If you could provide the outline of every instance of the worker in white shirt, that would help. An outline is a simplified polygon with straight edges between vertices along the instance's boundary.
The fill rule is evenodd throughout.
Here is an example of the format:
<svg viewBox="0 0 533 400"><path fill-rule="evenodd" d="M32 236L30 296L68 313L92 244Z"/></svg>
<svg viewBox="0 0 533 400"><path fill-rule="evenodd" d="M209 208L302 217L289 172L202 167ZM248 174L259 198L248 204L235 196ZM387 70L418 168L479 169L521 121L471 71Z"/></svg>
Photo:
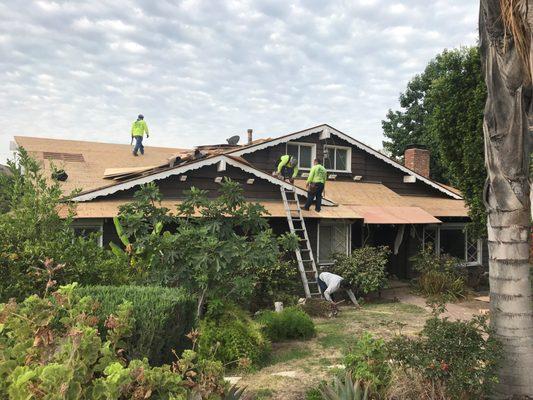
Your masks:
<svg viewBox="0 0 533 400"><path fill-rule="evenodd" d="M357 307L359 307L359 305L354 294L350 288L348 282L338 275L328 272L320 272L318 279L318 284L322 293L327 301L332 302L331 294L335 293L340 289L344 289L348 295L353 304Z"/></svg>

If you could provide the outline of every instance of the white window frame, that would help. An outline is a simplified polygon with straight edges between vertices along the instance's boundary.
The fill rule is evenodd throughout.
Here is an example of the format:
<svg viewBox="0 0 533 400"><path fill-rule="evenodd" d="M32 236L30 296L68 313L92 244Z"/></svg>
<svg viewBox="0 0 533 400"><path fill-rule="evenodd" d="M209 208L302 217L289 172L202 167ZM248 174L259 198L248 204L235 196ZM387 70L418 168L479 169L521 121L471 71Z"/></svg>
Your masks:
<svg viewBox="0 0 533 400"><path fill-rule="evenodd" d="M322 266L330 266L334 264L333 262L320 262L320 234L321 226L344 225L346 230L346 255L351 254L351 250L352 223L347 222L344 220L337 220L334 219L330 220L320 220L317 225L317 233L316 254L316 259L317 265Z"/></svg>
<svg viewBox="0 0 533 400"><path fill-rule="evenodd" d="M97 229L100 234L98 238L98 245L103 248L103 219L92 219L82 220L84 219L73 220L72 227L74 229Z"/></svg>
<svg viewBox="0 0 533 400"><path fill-rule="evenodd" d="M327 169L328 172L330 172L351 173L352 171L351 167L352 155L352 148L347 146L329 145L324 145L324 153L326 153L326 149L330 148L331 149L340 149L347 150L347 158L346 162L347 164L347 168L346 170L332 169ZM336 168L336 150L334 153L334 164Z"/></svg>
<svg viewBox="0 0 533 400"><path fill-rule="evenodd" d="M441 225L424 225L424 231L422 237L422 245L425 249L425 230L430 227L432 230L436 230L435 247L435 254L440 256L440 251L441 231L452 230L464 230L466 223L444 223ZM483 244L482 239L477 239L476 243L477 249L477 261L468 261L468 232L464 231L465 236L464 247L464 257L462 261L468 266L477 266L482 265L483 255Z"/></svg>
<svg viewBox="0 0 533 400"><path fill-rule="evenodd" d="M286 149L285 154L288 154L288 146L291 145L297 145L298 147L298 170L308 171L312 168L302 167L300 165L301 158L300 155L300 148L301 146L310 147L311 149L311 165L312 167L313 160L316 159L316 144L314 143L302 142L287 142L286 145Z"/></svg>

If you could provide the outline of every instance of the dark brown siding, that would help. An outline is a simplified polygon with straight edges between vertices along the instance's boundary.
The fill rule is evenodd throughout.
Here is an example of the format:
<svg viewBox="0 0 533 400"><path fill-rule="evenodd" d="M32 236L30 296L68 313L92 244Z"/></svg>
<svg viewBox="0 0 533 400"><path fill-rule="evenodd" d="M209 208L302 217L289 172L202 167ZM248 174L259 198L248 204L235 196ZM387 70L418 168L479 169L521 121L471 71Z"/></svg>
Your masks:
<svg viewBox="0 0 533 400"><path fill-rule="evenodd" d="M279 187L266 180L258 178L235 167L227 165L226 171L218 172L216 165L211 166L206 166L194 171L190 171L184 174L188 179L184 182L180 181L180 175L176 175L163 179L155 181L163 196L163 199L179 199L184 197L184 192L192 187L208 191L208 197L217 197L220 184L214 181L215 177L224 177L229 178L241 184L245 192L245 198L252 200L268 200L281 198ZM131 199L140 186L136 187L107 196L108 199ZM255 180L253 184L247 184L246 180L253 177Z"/></svg>
<svg viewBox="0 0 533 400"><path fill-rule="evenodd" d="M447 198L448 196L424 183L417 180L415 183L404 183L403 178L406 174L398 169L378 158L352 145L344 140L333 135L328 139L321 141L319 138L319 133L314 133L305 137L294 140L293 142L299 142L312 143L316 144L316 152L318 160L323 160L323 155L324 145L331 145L351 147L352 151L352 159L351 161L352 173L337 173L337 180L352 180L354 175L359 175L363 176L363 181L372 182L380 182L392 190L402 195L412 195L442 197ZM277 161L286 151L286 143L278 145L243 155L243 157L255 167L264 171L270 173L275 169Z"/></svg>

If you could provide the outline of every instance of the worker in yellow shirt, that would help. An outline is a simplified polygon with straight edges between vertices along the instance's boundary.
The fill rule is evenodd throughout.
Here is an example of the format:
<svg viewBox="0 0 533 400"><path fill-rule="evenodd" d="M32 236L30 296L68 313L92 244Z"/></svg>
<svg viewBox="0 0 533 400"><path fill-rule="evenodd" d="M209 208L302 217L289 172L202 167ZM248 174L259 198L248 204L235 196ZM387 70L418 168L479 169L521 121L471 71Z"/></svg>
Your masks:
<svg viewBox="0 0 533 400"><path fill-rule="evenodd" d="M306 185L308 192L307 200L304 206L304 210L309 210L310 207L316 199L315 211L320 212L321 208L322 196L325 187L325 183L327 179L327 172L325 168L319 163L318 159L314 159L313 166L310 170Z"/></svg>
<svg viewBox="0 0 533 400"><path fill-rule="evenodd" d="M277 168L277 176L285 180L289 180L292 183L297 175L298 173L298 160L293 156L286 154L279 159L279 162Z"/></svg>
<svg viewBox="0 0 533 400"><path fill-rule="evenodd" d="M132 143L135 138L136 143L133 151L133 156L137 156L138 151L140 151L141 155L144 155L144 147L142 143L144 133L146 133L146 137L149 138L149 131L143 115L139 114L137 119L132 125L131 131Z"/></svg>

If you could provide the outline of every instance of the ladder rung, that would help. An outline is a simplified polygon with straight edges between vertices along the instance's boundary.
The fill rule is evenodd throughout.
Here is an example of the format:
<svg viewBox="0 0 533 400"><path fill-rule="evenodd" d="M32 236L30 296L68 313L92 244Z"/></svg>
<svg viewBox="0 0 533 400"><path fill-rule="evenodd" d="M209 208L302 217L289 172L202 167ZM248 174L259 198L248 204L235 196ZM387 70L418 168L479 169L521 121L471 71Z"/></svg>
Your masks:
<svg viewBox="0 0 533 400"><path fill-rule="evenodd" d="M298 249L301 251L311 251L311 249Z"/></svg>
<svg viewBox="0 0 533 400"><path fill-rule="evenodd" d="M305 229L299 228L298 229L294 229L294 231L305 231Z"/></svg>

